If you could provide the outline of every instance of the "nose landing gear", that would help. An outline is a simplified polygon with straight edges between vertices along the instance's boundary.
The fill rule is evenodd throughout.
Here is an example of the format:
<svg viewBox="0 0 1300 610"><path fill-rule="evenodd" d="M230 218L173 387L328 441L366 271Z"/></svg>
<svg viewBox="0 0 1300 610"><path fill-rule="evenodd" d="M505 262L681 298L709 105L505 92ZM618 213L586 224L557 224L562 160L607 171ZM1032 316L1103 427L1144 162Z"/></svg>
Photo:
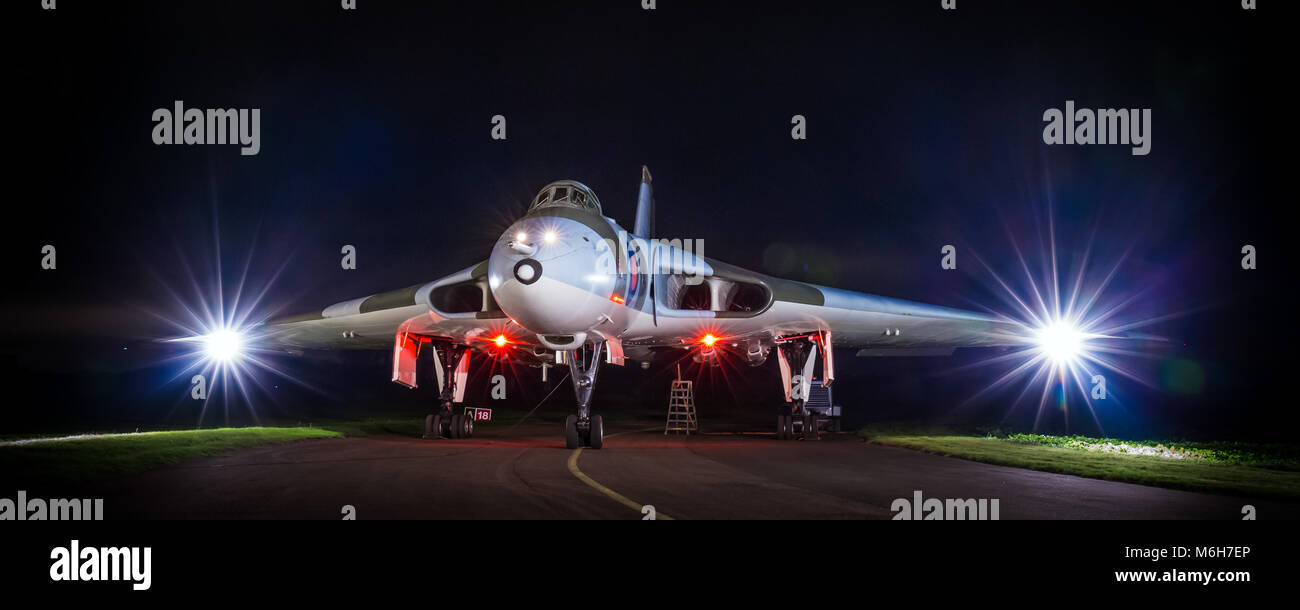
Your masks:
<svg viewBox="0 0 1300 610"><path fill-rule="evenodd" d="M566 353L578 408L578 414L565 417L565 439L567 449L576 449L583 446L598 449L603 448L603 419L600 415L591 416L589 407L605 345L605 341L593 341L589 358L584 361L585 345Z"/></svg>

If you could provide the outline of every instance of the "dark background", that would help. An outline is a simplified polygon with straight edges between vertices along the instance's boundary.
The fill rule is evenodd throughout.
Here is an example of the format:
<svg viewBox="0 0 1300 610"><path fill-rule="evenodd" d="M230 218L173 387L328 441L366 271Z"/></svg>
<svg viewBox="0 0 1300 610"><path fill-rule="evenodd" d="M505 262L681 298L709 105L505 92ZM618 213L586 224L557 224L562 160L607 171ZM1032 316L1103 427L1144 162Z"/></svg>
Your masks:
<svg viewBox="0 0 1300 610"><path fill-rule="evenodd" d="M1091 244L1089 286L1126 255L1103 300L1126 305L1126 319L1172 316L1142 330L1166 339L1134 345L1144 356L1124 360L1150 387L1116 375L1098 415L1106 433L1118 435L1286 438L1297 421L1290 390L1295 336L1288 243L1292 127L1288 17L1272 6L1244 12L1237 2L960 2L957 12L940 11L938 0L861 3L660 2L657 11L641 11L638 0L549 3L404 3L361 0L358 11L341 11L337 2L59 2L57 11L41 11L34 0L8 10L11 196L7 200L1 374L8 395L0 432L194 426L200 416L175 346L157 343L224 282L226 301L244 278L245 294L265 294L248 315L260 319L431 280L483 260L496 237L546 182L571 177L595 188L607 214L630 226L641 164L654 172L660 235L705 239L706 255L778 276L934 303L1012 313L981 260L1024 293L1017 246L1036 277L1043 278L1051 209L1061 271L1071 272ZM909 419L1029 428L1037 398L1013 406L1021 384L964 402L1002 372L996 368L954 369L990 356L973 350L950 359L865 359L838 352L837 398L854 422ZM203 424L393 411L419 414L433 399L429 387L409 392L388 382L387 352L278 358L275 364L302 384L267 376L250 401L218 394ZM1084 107L1152 108L1151 155L1132 156L1127 146L1044 146L1041 113L1069 99ZM176 100L195 108L261 108L261 154L244 158L235 146L154 146L151 112ZM774 362L763 368L700 376L705 422L765 408L780 396ZM610 409L657 405L667 390L668 361L652 368L604 371L596 401ZM1092 417L1074 397L1069 412L1048 408L1039 429L1097 433ZM547 391L528 372L499 408L530 409ZM959 248L959 271L941 271L939 249L950 242ZM1239 250L1247 242L1259 248L1259 270L1241 271ZM508 141L488 138L494 113L508 117ZM339 268L341 245L358 247L358 270ZM40 249L58 246L58 270L40 270ZM789 138L794 113L808 117L808 140ZM547 408L566 409L572 396L562 387ZM470 399L487 400L480 374Z"/></svg>

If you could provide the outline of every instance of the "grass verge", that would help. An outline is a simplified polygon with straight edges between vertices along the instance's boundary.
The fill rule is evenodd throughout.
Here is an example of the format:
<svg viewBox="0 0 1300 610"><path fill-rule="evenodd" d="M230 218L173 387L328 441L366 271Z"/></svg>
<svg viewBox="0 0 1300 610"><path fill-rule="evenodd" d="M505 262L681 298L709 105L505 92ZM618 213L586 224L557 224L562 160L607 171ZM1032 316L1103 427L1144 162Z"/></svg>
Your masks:
<svg viewBox="0 0 1300 610"><path fill-rule="evenodd" d="M154 432L48 441L27 444L0 446L0 473L19 482L32 481L98 482L104 479L243 448L305 439L337 437L342 434L332 430L310 427L246 427Z"/></svg>
<svg viewBox="0 0 1300 610"><path fill-rule="evenodd" d="M1300 500L1300 470L1294 460L1294 447L1233 443L1229 449L1223 443L1178 443L1032 435L983 435L961 434L948 430L869 427L859 431L859 435L873 442L992 464L1207 493Z"/></svg>

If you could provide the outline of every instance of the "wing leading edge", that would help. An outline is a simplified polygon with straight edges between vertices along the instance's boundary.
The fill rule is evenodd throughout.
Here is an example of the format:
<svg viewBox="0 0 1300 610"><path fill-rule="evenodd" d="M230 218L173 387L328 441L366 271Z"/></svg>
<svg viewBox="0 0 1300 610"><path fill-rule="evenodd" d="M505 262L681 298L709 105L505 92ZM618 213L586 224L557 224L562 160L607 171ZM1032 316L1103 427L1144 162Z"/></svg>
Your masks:
<svg viewBox="0 0 1300 610"><path fill-rule="evenodd" d="M510 321L496 306L486 282L486 261L434 281L337 303L320 311L268 320L263 329L266 343L285 349L383 349L391 347L398 333L449 339L464 345L473 345L476 338L486 338L504 330Z"/></svg>
<svg viewBox="0 0 1300 610"><path fill-rule="evenodd" d="M684 300L679 295L689 291L686 280L668 275L655 278L666 302L660 302L656 321L652 325L641 320L629 331L633 344L657 345L688 341L706 331L738 339L754 338L766 341L794 335L832 331L836 347L863 348L863 355L941 355L959 347L1004 346L1024 345L1031 334L1020 322L990 314L834 288L771 277L712 259L695 265L707 289L696 289L708 303L706 310L681 308Z"/></svg>

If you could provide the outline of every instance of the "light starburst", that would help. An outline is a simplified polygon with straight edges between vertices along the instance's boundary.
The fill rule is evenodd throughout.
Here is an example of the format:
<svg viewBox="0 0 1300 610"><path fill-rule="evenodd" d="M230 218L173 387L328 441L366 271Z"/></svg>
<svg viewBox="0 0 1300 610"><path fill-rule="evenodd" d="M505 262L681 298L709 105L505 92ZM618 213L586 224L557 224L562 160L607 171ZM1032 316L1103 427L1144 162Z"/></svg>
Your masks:
<svg viewBox="0 0 1300 610"><path fill-rule="evenodd" d="M167 383L185 387L184 400L197 399L194 388L201 382L204 386L198 424L202 426L213 398L218 398L228 421L232 403L243 403L253 421L259 422L258 398L274 398L273 386L267 386L271 379L282 379L316 392L320 390L290 374L277 361L276 355L283 355L282 351L267 346L268 331L264 323L269 315L264 299L288 263L286 257L279 268L268 274L250 273L253 257L251 249L241 272L233 283L233 291L227 290L221 262L220 235L214 232L214 257L209 273L196 273L183 256L177 256L186 276L181 283L158 277L160 289L171 298L172 304L161 312L152 308L147 311L170 328L169 336L160 341L183 348L166 359L163 364L177 365L176 372ZM189 288L183 293L181 286Z"/></svg>
<svg viewBox="0 0 1300 610"><path fill-rule="evenodd" d="M1133 311L1155 283L1148 283L1136 291L1115 290L1115 281L1128 256L1128 250L1116 257L1110 265L1099 270L1092 265L1092 240L1077 255L1074 272L1063 283L1051 210L1047 214L1047 239L1042 250L1042 274L1033 273L1012 233L1008 231L1022 276L1021 282L1009 282L982 259L976 256L993 281L993 291L1011 313L997 312L998 307L983 307L1021 324L1026 330L1008 351L959 368L1001 367L1004 372L965 401L963 406L1001 389L1020 387L1005 415L1008 417L1028 400L1035 402L1034 426L1037 430L1053 398L1069 426L1068 407L1072 397L1083 402L1099 432L1105 434L1097 402L1106 400L1122 407L1120 378L1157 390L1157 386L1142 373L1141 361L1160 357L1159 352L1168 345L1168 339L1132 331L1184 314L1140 315Z"/></svg>

